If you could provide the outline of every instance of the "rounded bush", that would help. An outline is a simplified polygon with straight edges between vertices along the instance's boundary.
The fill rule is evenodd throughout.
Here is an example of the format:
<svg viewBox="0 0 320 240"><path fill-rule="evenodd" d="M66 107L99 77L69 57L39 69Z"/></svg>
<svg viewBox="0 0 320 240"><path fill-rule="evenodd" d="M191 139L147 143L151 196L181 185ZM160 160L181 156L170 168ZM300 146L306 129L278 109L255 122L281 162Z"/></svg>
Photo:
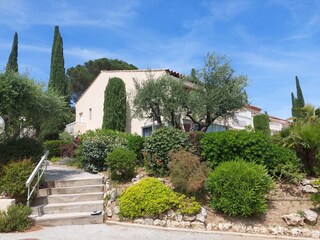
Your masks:
<svg viewBox="0 0 320 240"><path fill-rule="evenodd" d="M201 208L200 204L196 202L192 199L187 198L183 195L179 195L174 192L168 187L155 178L144 178L136 184L127 188L119 198L120 206L120 210L122 215L129 218L133 218L142 217L148 215L155 216L159 214L163 213L171 209L178 209L181 213L193 214L199 212Z"/></svg>
<svg viewBox="0 0 320 240"><path fill-rule="evenodd" d="M161 128L153 132L146 140L144 146L145 157L146 165L154 174L159 175L164 175L168 173L168 164L170 160L170 156L169 151L176 151L182 148L187 150L191 148L191 145L188 140L188 134L177 129L173 128Z"/></svg>
<svg viewBox="0 0 320 240"><path fill-rule="evenodd" d="M8 208L7 212L0 212L0 232L20 231L20 232L24 231L29 227L30 227L31 223L28 217L32 212L32 210L30 207L20 204L14 205L16 204L12 205Z"/></svg>
<svg viewBox="0 0 320 240"><path fill-rule="evenodd" d="M138 135L134 134L126 134L125 138L126 138L127 142L128 140L127 145L128 149L134 151L137 157L136 162L136 164L141 165L142 165L143 161L143 157L142 152L144 142L144 138Z"/></svg>
<svg viewBox="0 0 320 240"><path fill-rule="evenodd" d="M26 182L28 178L32 172L34 168L34 164L29 160L25 160L17 162L12 162L4 166L3 169L2 174L0 178L0 190L1 192L5 192L10 198L15 198L17 202L20 202L25 203L27 198L27 189L25 185Z"/></svg>
<svg viewBox="0 0 320 240"><path fill-rule="evenodd" d="M211 196L210 203L212 207L225 213L231 216L238 216L247 217L255 214L264 213L267 209L266 194L272 189L273 185L272 179L268 174L264 166L256 164L252 162L246 162L238 158L237 160L221 163L214 171L209 174L207 181L207 188Z"/></svg>
<svg viewBox="0 0 320 240"><path fill-rule="evenodd" d="M206 168L204 164L200 162L200 158L193 154L182 149L171 155L171 160L169 163L168 167L170 171L170 178L172 183L176 190L186 193L194 194L202 190L204 183L206 179Z"/></svg>
<svg viewBox="0 0 320 240"><path fill-rule="evenodd" d="M107 165L111 172L111 178L117 180L126 180L130 179L134 176L135 170L135 165L134 163L136 159L136 155L133 151L122 148L116 148L107 156L106 161Z"/></svg>
<svg viewBox="0 0 320 240"><path fill-rule="evenodd" d="M65 142L61 140L49 140L44 142L43 141L43 145L45 150L49 150L49 155L50 159L52 157L60 157L60 149L61 145Z"/></svg>

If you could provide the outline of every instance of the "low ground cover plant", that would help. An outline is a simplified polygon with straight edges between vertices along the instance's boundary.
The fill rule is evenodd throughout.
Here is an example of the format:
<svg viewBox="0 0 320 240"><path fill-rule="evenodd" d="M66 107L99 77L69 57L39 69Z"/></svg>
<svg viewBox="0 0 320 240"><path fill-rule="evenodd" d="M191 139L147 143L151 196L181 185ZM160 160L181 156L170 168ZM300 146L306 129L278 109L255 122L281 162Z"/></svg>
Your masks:
<svg viewBox="0 0 320 240"><path fill-rule="evenodd" d="M111 178L115 180L127 180L131 179L134 175L135 171L135 164L136 156L135 152L132 151L124 148L116 148L108 155L106 159L106 163L111 172Z"/></svg>
<svg viewBox="0 0 320 240"><path fill-rule="evenodd" d="M28 217L31 213L32 212L31 208L22 204L16 204L18 205L13 205L8 208L6 212L0 211L0 232L4 232L19 231L19 232L24 231L30 227L31 223Z"/></svg>
<svg viewBox="0 0 320 240"><path fill-rule="evenodd" d="M180 195L172 191L171 189L155 178L145 178L136 184L126 189L123 194L119 197L120 207L120 212L124 217L133 218L141 217L149 215L156 216L167 211L171 209L176 209L182 213L189 214L194 214L200 211L201 207L194 199L188 198L184 195Z"/></svg>
<svg viewBox="0 0 320 240"><path fill-rule="evenodd" d="M171 160L168 165L170 173L170 178L172 183L175 188L175 190L180 191L184 193L191 194L195 194L200 192L203 188L204 184L208 170L204 163L200 163L200 157L182 149L173 153L171 156Z"/></svg>
<svg viewBox="0 0 320 240"><path fill-rule="evenodd" d="M146 167L151 170L153 174L162 176L168 174L168 164L170 161L170 152L179 150L181 148L188 150L192 147L188 139L188 134L177 129L173 128L160 128L154 132L145 140L144 149Z"/></svg>
<svg viewBox="0 0 320 240"><path fill-rule="evenodd" d="M268 174L264 166L256 164L252 162L247 162L241 159L237 159L232 161L222 163L211 172L208 177L207 183L206 183L208 191L211 195L210 205L214 208L223 212L231 216L236 216L247 217L256 214L264 213L267 209L267 203L266 196L273 187L273 180Z"/></svg>

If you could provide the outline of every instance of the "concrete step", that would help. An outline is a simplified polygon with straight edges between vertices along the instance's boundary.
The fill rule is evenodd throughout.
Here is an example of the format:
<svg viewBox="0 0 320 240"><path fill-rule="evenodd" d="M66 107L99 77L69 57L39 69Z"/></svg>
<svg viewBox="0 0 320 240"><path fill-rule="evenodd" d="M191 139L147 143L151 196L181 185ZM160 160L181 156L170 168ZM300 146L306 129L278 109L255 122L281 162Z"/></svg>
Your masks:
<svg viewBox="0 0 320 240"><path fill-rule="evenodd" d="M98 185L85 185L81 186L65 187L49 188L39 189L37 193L38 198L39 197L42 197L51 195L64 194L70 194L83 193L98 192L102 192L103 190L104 185L100 184Z"/></svg>
<svg viewBox="0 0 320 240"><path fill-rule="evenodd" d="M78 186L97 185L101 185L103 181L103 177L101 176L97 176L93 178L83 179L65 180L63 180L47 182L47 187L50 188L70 187Z"/></svg>
<svg viewBox="0 0 320 240"><path fill-rule="evenodd" d="M103 192L94 192L92 193L87 193L71 194L53 195L46 197L48 203L65 203L72 202L91 201L95 201L102 200L103 198Z"/></svg>
<svg viewBox="0 0 320 240"><path fill-rule="evenodd" d="M44 226L49 226L70 225L77 225L92 224L96 224L103 223L103 213L100 215L93 216L92 217L91 212L75 212L77 213L73 213L51 214L46 214L42 216L31 216L31 217L35 222L37 225Z"/></svg>
<svg viewBox="0 0 320 240"><path fill-rule="evenodd" d="M41 216L45 214L56 214L61 213L82 212L91 212L101 210L103 210L103 200L99 200L101 201L88 201L80 202L60 203L52 203L45 205L41 206L33 207L33 213L31 214Z"/></svg>

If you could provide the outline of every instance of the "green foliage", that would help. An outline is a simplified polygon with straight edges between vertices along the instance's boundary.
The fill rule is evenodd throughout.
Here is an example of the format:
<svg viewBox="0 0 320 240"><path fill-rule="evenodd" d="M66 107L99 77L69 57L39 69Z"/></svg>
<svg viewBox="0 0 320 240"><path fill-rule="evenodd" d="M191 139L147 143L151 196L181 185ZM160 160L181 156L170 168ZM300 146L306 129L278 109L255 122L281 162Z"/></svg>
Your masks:
<svg viewBox="0 0 320 240"><path fill-rule="evenodd" d="M25 185L26 182L28 178L32 172L34 168L34 164L29 160L22 160L24 161L12 162L4 166L2 172L0 179L0 190L1 192L5 192L10 198L15 198L17 202L20 202L25 203L27 198L27 189Z"/></svg>
<svg viewBox="0 0 320 240"><path fill-rule="evenodd" d="M269 117L267 114L266 114L262 114L258 115L255 115L253 118L253 122L255 130L256 131L260 131L265 134L268 135L270 135Z"/></svg>
<svg viewBox="0 0 320 240"><path fill-rule="evenodd" d="M194 194L202 190L204 183L206 179L206 174L207 170L204 164L200 163L199 157L182 149L171 155L171 160L168 165L170 173L170 178L172 183L176 190L189 194Z"/></svg>
<svg viewBox="0 0 320 240"><path fill-rule="evenodd" d="M127 135L124 133L111 130L101 129L94 131L89 131L84 134L80 136L81 141L76 153L78 158L82 164L81 164L87 171L94 172L100 171L106 169L105 160L109 153L113 151L116 148L122 147L126 147L127 141L125 137Z"/></svg>
<svg viewBox="0 0 320 240"><path fill-rule="evenodd" d="M50 159L52 157L60 157L60 148L61 144L65 143L61 140L49 140L44 142L43 141L43 145L45 149L45 150L49 150L49 155Z"/></svg>
<svg viewBox="0 0 320 240"><path fill-rule="evenodd" d="M52 48L51 59L50 74L50 78L48 84L48 89L55 92L60 96L64 97L68 104L70 100L69 95L69 87L66 78L64 64L63 47L63 43L62 38L59 31L59 27L55 26L54 34L54 38Z"/></svg>
<svg viewBox="0 0 320 240"><path fill-rule="evenodd" d="M291 93L292 105L292 117L294 117L294 120L301 118L301 110L305 105L304 99L300 85L298 77L297 76L295 77L296 83L297 98L295 98L293 93Z"/></svg>
<svg viewBox="0 0 320 240"><path fill-rule="evenodd" d="M153 132L151 136L148 137L145 141L144 149L146 165L154 174L159 175L164 175L168 173L168 165L170 158L169 152L178 150L181 148L188 150L192 147L188 140L188 134L177 129L173 128L162 128Z"/></svg>
<svg viewBox="0 0 320 240"><path fill-rule="evenodd" d="M272 179L268 174L264 166L249 162L237 159L238 160L221 163L209 176L207 182L207 188L211 195L211 199L210 203L212 207L225 213L231 216L236 216L247 217L255 214L264 213L267 209L266 194L272 189L273 185Z"/></svg>
<svg viewBox="0 0 320 240"><path fill-rule="evenodd" d="M9 71L18 72L18 36L17 32L15 32L13 42L11 51L6 68L6 71Z"/></svg>
<svg viewBox="0 0 320 240"><path fill-rule="evenodd" d="M269 137L261 133L242 131L223 131L225 132L209 133L205 135L201 142L203 158L209 163L212 168L214 168L222 162L230 161L237 157L249 162L255 162L266 166L268 170L273 176L283 180L293 180L300 175L298 173L301 165L295 155L291 150L278 146L272 144Z"/></svg>
<svg viewBox="0 0 320 240"><path fill-rule="evenodd" d="M247 86L247 77L242 75L235 75L235 70L231 67L230 62L225 56L221 56L211 53L206 56L204 67L196 72L196 77L199 81L198 86L189 90L187 95L188 100L182 104L187 108L186 115L198 126L197 130L206 132L207 128L218 118L226 119L234 116L235 112L244 107L247 102L247 95L244 88Z"/></svg>
<svg viewBox="0 0 320 240"><path fill-rule="evenodd" d="M72 143L75 139L75 137L71 134L65 131L64 131L60 133L59 134L59 139L67 143Z"/></svg>
<svg viewBox="0 0 320 240"><path fill-rule="evenodd" d="M295 78L296 82L297 98L297 107L300 108L304 107L305 105L305 103L302 91L300 85L298 77L296 76Z"/></svg>
<svg viewBox="0 0 320 240"><path fill-rule="evenodd" d="M185 105L187 93L181 80L173 77L170 75L164 75L157 78L150 74L149 74L146 81L140 82L134 79L135 89L136 93L133 101L134 109L134 116L145 119L149 119L158 123L161 128L164 122L169 122L171 126L179 128L182 126L180 121L181 115L184 109L183 106Z"/></svg>
<svg viewBox="0 0 320 240"><path fill-rule="evenodd" d="M177 209L183 213L193 214L200 211L200 205L196 203L193 199L188 199L184 196L180 196L172 191L169 187L166 186L157 179L155 178L145 178L136 184L126 189L119 199L120 205L120 210L123 216L130 218L134 218L141 217L148 215L156 216L157 215L165 212L171 209Z"/></svg>
<svg viewBox="0 0 320 240"><path fill-rule="evenodd" d="M136 154L137 158L135 162L138 165L142 165L143 161L143 157L142 153L144 142L144 138L138 135L134 134L126 134L125 138L126 138L128 142L127 145L128 149L133 151Z"/></svg>
<svg viewBox="0 0 320 240"><path fill-rule="evenodd" d="M105 90L104 101L104 112L102 128L105 129L109 129L124 132L126 127L126 94L125 85L122 79L114 77L109 80Z"/></svg>
<svg viewBox="0 0 320 240"><path fill-rule="evenodd" d="M96 77L100 74L101 70L132 70L139 69L133 65L118 59L114 59L100 58L102 59L91 60L81 65L67 69L67 73L68 79L70 83L71 97L72 102L76 102L79 98L93 81Z"/></svg>
<svg viewBox="0 0 320 240"><path fill-rule="evenodd" d="M43 149L42 144L38 141L34 139L30 138L19 138L21 139L13 140L9 140L3 143L0 143L0 168L2 167L1 166L6 164L10 161L15 160L19 160L31 158L32 162L39 162L43 153Z"/></svg>
<svg viewBox="0 0 320 240"><path fill-rule="evenodd" d="M28 217L32 212L32 210L30 207L20 204L16 204L18 205L13 205L8 208L7 212L1 212L0 210L0 232L6 232L17 231L21 232L24 231L30 227L31 223Z"/></svg>
<svg viewBox="0 0 320 240"><path fill-rule="evenodd" d="M129 180L134 176L135 170L135 165L134 163L136 158L136 154L132 151L124 148L116 148L107 156L106 161L107 165L111 172L111 178L115 180Z"/></svg>
<svg viewBox="0 0 320 240"><path fill-rule="evenodd" d="M70 121L71 117L71 113L63 99L56 94L50 91L44 92L41 85L37 84L26 75L20 75L11 71L10 71L0 75L0 115L6 118L6 130L3 135L5 139L11 138L15 139L24 134L19 132L22 129L31 131L26 133L26 135L36 134L39 138L44 139L48 136L56 135L60 132L59 128L64 127L66 123Z"/></svg>

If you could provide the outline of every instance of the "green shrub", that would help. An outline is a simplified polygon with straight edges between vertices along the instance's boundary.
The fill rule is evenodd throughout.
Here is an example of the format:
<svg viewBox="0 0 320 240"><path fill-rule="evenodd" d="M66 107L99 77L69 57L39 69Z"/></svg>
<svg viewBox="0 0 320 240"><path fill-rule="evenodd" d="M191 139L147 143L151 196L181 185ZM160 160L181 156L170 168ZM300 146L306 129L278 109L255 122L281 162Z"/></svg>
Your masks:
<svg viewBox="0 0 320 240"><path fill-rule="evenodd" d="M34 139L30 138L19 138L21 139L14 140L10 140L6 142L2 143L0 143L0 168L2 164L3 165L7 164L9 161L14 160L21 160L26 158L30 158L34 162L39 162L43 153L43 149L42 144L38 141Z"/></svg>
<svg viewBox="0 0 320 240"><path fill-rule="evenodd" d="M255 214L264 213L267 209L266 194L272 189L273 185L272 179L268 174L264 166L256 164L252 162L248 162L238 159L236 160L222 163L211 173L209 175L207 182L207 187L211 197L210 203L212 207L223 212L231 216L238 216L247 217Z"/></svg>
<svg viewBox="0 0 320 240"><path fill-rule="evenodd" d="M107 165L111 172L111 178L117 180L127 180L131 179L134 175L135 171L135 166L134 161L135 163L136 156L135 152L122 148L116 148L107 156L106 161Z"/></svg>
<svg viewBox="0 0 320 240"><path fill-rule="evenodd" d="M49 155L50 159L52 157L60 157L60 148L61 144L65 143L61 140L49 140L44 142L43 141L43 145L45 150L49 150Z"/></svg>
<svg viewBox="0 0 320 240"><path fill-rule="evenodd" d="M249 162L255 162L266 166L270 174L271 174L279 179L288 180L292 180L298 176L301 164L293 152L288 149L272 144L269 137L261 133L242 131L223 131L225 132L210 133L205 135L201 141L202 153L203 158L209 163L212 168L216 167L219 163L232 160L237 157Z"/></svg>
<svg viewBox="0 0 320 240"><path fill-rule="evenodd" d="M266 114L262 114L258 115L255 115L253 118L253 122L255 131L260 131L265 134L269 136L270 136L270 130L269 121L270 123L269 116Z"/></svg>
<svg viewBox="0 0 320 240"><path fill-rule="evenodd" d="M34 168L34 164L29 160L24 160L22 161L16 162L12 162L4 166L3 169L2 174L0 178L0 192L4 192L11 198L15 198L18 203L20 202L25 203L27 198L27 189L25 185L26 182L28 178L32 172Z"/></svg>
<svg viewBox="0 0 320 240"><path fill-rule="evenodd" d="M16 204L18 205L13 205L8 208L6 212L0 212L0 232L21 231L19 232L24 231L28 228L30 227L31 223L28 218L32 211L30 207L20 204Z"/></svg>
<svg viewBox="0 0 320 240"><path fill-rule="evenodd" d="M66 143L72 143L75 139L73 135L65 131L60 133L59 134L59 139Z"/></svg>
<svg viewBox="0 0 320 240"><path fill-rule="evenodd" d="M128 141L127 144L128 149L134 151L137 157L136 162L137 165L142 165L143 163L143 158L142 151L144 142L144 138L138 135L134 134L126 134L125 137L127 140Z"/></svg>
<svg viewBox="0 0 320 240"><path fill-rule="evenodd" d="M148 137L145 141L144 148L146 165L154 174L159 175L164 175L168 173L168 165L170 158L169 151L176 151L182 148L187 150L191 148L191 145L188 140L188 134L177 129L173 128L161 128L152 133L152 135Z"/></svg>
<svg viewBox="0 0 320 240"><path fill-rule="evenodd" d="M97 172L106 169L105 160L109 153L113 151L113 149L121 147L125 148L128 142L125 137L125 133L123 133L111 130L100 129L95 131L90 131L80 136L81 141L76 152L76 154L84 169L90 172Z"/></svg>
<svg viewBox="0 0 320 240"><path fill-rule="evenodd" d="M179 209L177 210L183 213L192 214L199 212L201 208L200 204L196 203L193 199L189 199L184 196L180 196L174 192L168 187L155 178L145 178L136 184L126 189L119 199L120 205L120 210L123 216L130 218L134 218L141 217L148 215L156 216L157 215L165 212L171 209Z"/></svg>
<svg viewBox="0 0 320 240"><path fill-rule="evenodd" d="M186 193L194 194L202 190L204 183L206 179L206 168L204 164L205 163L201 163L199 157L182 149L171 155L171 160L168 166L170 173L170 178L172 183L176 190Z"/></svg>

